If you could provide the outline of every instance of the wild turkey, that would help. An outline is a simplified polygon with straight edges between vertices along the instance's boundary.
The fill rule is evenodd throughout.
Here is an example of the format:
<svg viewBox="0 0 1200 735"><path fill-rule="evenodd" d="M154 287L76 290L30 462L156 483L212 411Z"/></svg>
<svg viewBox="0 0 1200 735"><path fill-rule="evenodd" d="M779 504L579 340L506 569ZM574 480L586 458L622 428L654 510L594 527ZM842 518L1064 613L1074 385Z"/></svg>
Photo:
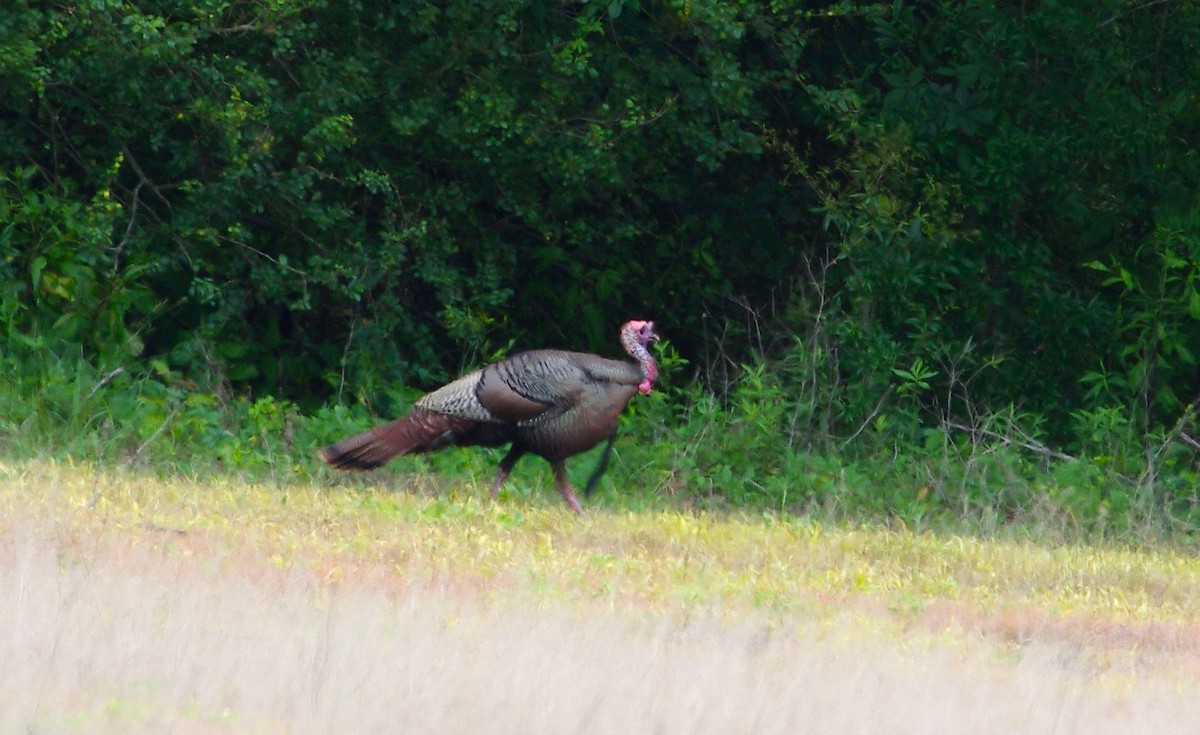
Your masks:
<svg viewBox="0 0 1200 735"><path fill-rule="evenodd" d="M371 469L403 454L434 451L451 445L496 447L512 444L500 463L490 490L493 499L515 464L526 452L540 456L551 464L558 490L576 514L583 511L565 472L565 460L608 439L604 452L584 491L588 496L605 470L616 435L617 419L635 393L649 394L658 375L657 365L646 345L657 338L652 322L633 320L621 326L620 343L635 362L608 359L592 354L554 350L538 350L520 353L467 374L419 399L408 415L321 449L318 456L337 469Z"/></svg>

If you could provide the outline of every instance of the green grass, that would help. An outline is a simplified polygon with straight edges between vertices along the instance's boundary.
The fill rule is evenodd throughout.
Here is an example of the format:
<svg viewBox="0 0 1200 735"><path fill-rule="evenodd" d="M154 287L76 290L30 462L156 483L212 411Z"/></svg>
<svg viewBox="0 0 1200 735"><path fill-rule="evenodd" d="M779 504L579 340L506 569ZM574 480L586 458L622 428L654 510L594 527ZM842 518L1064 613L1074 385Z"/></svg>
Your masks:
<svg viewBox="0 0 1200 735"><path fill-rule="evenodd" d="M449 483L423 475L356 478L324 472L305 482L253 482L215 475L192 479L49 461L0 463L0 583L13 592L0 605L0 656L11 663L0 674L0 730L73 733L419 731L736 732L952 732L973 721L975 732L1170 732L1195 721L1194 676L1200 664L1200 561L1183 549L1054 543L821 523L792 515L593 509L577 519L548 488L514 483L513 492L492 503L483 483Z"/></svg>
<svg viewBox="0 0 1200 735"><path fill-rule="evenodd" d="M57 514L69 508L63 522L84 528L100 526L169 547L196 540L244 548L278 566L316 568L332 582L362 567L384 569L399 575L441 575L506 594L515 591L558 600L688 614L700 609L722 612L749 611L772 618L846 610L886 610L885 619L907 622L939 603L958 606L966 617L1018 610L1054 617L1096 618L1123 624L1200 620L1200 560L1183 549L1052 543L1031 538L984 538L873 527L826 525L803 517L675 511L635 512L593 508L585 519L575 519L551 492L535 493L532 500L504 496L493 503L480 483L436 489L415 480L409 493L330 474L304 484L246 483L235 478L167 479L120 471L37 462L6 465L0 505L8 518L34 507Z"/></svg>

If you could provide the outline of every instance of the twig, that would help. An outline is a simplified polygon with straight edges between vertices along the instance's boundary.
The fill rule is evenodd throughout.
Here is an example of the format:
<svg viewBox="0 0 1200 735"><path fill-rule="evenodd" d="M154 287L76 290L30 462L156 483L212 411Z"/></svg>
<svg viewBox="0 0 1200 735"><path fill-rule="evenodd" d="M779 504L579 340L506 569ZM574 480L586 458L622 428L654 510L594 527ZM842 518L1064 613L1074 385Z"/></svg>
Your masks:
<svg viewBox="0 0 1200 735"><path fill-rule="evenodd" d="M346 383L346 374L348 357L355 332L354 322L352 320L344 347L340 363L340 375L338 387L337 400L340 404L343 398L343 394Z"/></svg>
<svg viewBox="0 0 1200 735"><path fill-rule="evenodd" d="M980 427L972 427L946 420L942 422L944 426L974 434L984 435L1002 442L1006 446L1018 446L1051 458L1072 462L1077 461L1076 457L1051 449L1031 439L1025 440L1017 440L994 431Z"/></svg>
<svg viewBox="0 0 1200 735"><path fill-rule="evenodd" d="M154 432L144 441L137 448L131 458L127 461L126 466L131 466L136 463L146 448L155 440L156 440L182 409L183 403L181 402L175 406L171 412Z"/></svg>
<svg viewBox="0 0 1200 735"><path fill-rule="evenodd" d="M1158 465L1163 455L1175 439L1185 437L1195 445L1195 440L1185 434L1184 429L1195 417L1197 412L1197 406L1194 402L1189 404L1155 451L1151 452L1150 448L1146 446L1146 464L1145 468L1139 477L1136 485L1139 490L1143 489L1148 482L1151 490L1158 474Z"/></svg>
<svg viewBox="0 0 1200 735"><path fill-rule="evenodd" d="M220 36L225 35L241 34L260 31L260 28L256 25L247 23L229 27L221 28L215 28L209 29L209 33Z"/></svg>
<svg viewBox="0 0 1200 735"><path fill-rule="evenodd" d="M1097 29L1105 27L1113 23L1122 17L1151 7L1165 3L1168 0L1151 0L1139 6L1125 11L1120 11L1114 14L1106 20L1097 25Z"/></svg>
<svg viewBox="0 0 1200 735"><path fill-rule="evenodd" d="M1179 434L1180 441L1194 449L1200 450L1200 441L1181 431Z"/></svg>
<svg viewBox="0 0 1200 735"><path fill-rule="evenodd" d="M117 376L125 372L124 367L118 367L103 377L92 389L87 396L85 400L89 400L100 390L110 382Z"/></svg>
<svg viewBox="0 0 1200 735"><path fill-rule="evenodd" d="M243 248L267 260L277 266L283 269L301 276L305 283L307 283L308 276L307 272L283 262L266 252L248 243L236 238L220 236L219 239Z"/></svg>
<svg viewBox="0 0 1200 735"><path fill-rule="evenodd" d="M124 250L128 245L137 217L139 204L140 192L145 183L142 179L133 190L129 214L129 220L123 236L120 242L112 248L112 272L115 276L120 271L120 261Z"/></svg>
<svg viewBox="0 0 1200 735"><path fill-rule="evenodd" d="M123 146L122 152L126 160L128 161L141 182L147 185L154 194L165 204L168 209L171 209L171 203L161 191L161 187L154 183L147 175L128 146Z"/></svg>
<svg viewBox="0 0 1200 735"><path fill-rule="evenodd" d="M893 390L893 386L889 385L880 399L870 413L853 434L839 445L838 449L838 453L844 451L850 443L862 433L870 422L874 420L881 410L885 402L889 397Z"/></svg>

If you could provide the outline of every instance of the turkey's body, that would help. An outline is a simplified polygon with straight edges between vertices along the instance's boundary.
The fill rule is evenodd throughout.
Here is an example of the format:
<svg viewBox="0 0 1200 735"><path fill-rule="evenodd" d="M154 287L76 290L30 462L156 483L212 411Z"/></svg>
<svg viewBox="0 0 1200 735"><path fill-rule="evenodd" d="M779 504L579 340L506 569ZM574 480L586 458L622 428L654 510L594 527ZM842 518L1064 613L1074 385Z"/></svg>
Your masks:
<svg viewBox="0 0 1200 735"><path fill-rule="evenodd" d="M554 350L538 350L521 353L467 374L419 399L408 415L322 449L319 456L338 469L371 469L403 454L433 451L452 445L497 447L511 444L511 449L501 462L491 489L494 497L516 461L526 453L539 455L551 463L559 490L575 512L583 512L565 474L565 460L606 440L610 442L586 489L590 493L606 465L620 414L636 393L649 394L658 370L645 345L655 337L652 322L631 321L622 327L621 344L637 362L607 359L592 354Z"/></svg>

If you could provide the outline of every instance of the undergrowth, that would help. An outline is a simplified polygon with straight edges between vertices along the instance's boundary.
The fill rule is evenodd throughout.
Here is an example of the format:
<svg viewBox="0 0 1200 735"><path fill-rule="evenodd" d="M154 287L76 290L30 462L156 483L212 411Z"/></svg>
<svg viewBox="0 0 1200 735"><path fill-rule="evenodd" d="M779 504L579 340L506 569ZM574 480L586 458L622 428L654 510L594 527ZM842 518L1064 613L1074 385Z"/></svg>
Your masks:
<svg viewBox="0 0 1200 735"><path fill-rule="evenodd" d="M837 399L804 381L819 381L822 371L809 354L790 365L742 366L721 395L686 377L688 368L667 343L659 349L663 372L661 390L635 400L623 420L614 460L589 505L612 510L700 509L712 512L801 515L828 522L989 534L1033 534L1067 540L1084 537L1134 543L1187 541L1200 522L1197 470L1171 434L1131 439L1110 411L1077 416L1083 439L1074 455L1051 450L1037 439L1036 419L1013 411L962 423L948 418L935 427L920 424L907 387L924 379L921 366L896 375L881 401L855 426L839 435L825 431L826 413ZM63 459L192 477L232 474L249 480L283 482L316 480L349 487L379 484L438 494L462 487L483 495L500 454L495 450L465 449L404 458L375 473L349 477L323 467L314 454L319 447L380 421L363 408L334 404L306 413L285 400L232 394L219 380L200 386L157 361L139 368L98 364L80 354L44 352L0 359L0 451L11 458ZM546 463L527 457L505 487L506 502L558 503ZM568 462L575 481L580 484L598 461L598 449ZM404 412L416 394L408 390L388 397L392 413Z"/></svg>

